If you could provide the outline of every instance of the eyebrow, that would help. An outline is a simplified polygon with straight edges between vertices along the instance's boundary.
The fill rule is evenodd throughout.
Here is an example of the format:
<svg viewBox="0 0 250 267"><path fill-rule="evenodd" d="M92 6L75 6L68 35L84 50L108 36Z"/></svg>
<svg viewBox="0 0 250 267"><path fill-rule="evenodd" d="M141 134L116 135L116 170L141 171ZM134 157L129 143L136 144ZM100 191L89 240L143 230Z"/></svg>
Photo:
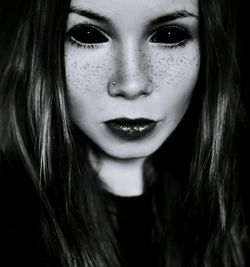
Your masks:
<svg viewBox="0 0 250 267"><path fill-rule="evenodd" d="M181 11L176 11L169 13L163 15L155 19L153 19L147 24L158 24L166 22L172 21L183 18L192 17L198 20L199 18L199 16L187 11L188 10L179 10Z"/></svg>
<svg viewBox="0 0 250 267"><path fill-rule="evenodd" d="M74 13L81 16L86 17L90 19L93 19L100 22L112 24L111 20L108 18L102 15L92 11L88 10L79 9L75 7L71 7L69 13Z"/></svg>
<svg viewBox="0 0 250 267"><path fill-rule="evenodd" d="M153 19L148 23L146 24L157 24L165 22L167 22L182 18L191 17L198 19L200 17L186 10L179 10L181 11L176 11L166 14L163 15L155 19ZM81 16L91 19L93 19L99 22L105 23L112 24L112 21L108 18L98 13L88 10L79 9L75 7L71 7L69 13L74 13Z"/></svg>

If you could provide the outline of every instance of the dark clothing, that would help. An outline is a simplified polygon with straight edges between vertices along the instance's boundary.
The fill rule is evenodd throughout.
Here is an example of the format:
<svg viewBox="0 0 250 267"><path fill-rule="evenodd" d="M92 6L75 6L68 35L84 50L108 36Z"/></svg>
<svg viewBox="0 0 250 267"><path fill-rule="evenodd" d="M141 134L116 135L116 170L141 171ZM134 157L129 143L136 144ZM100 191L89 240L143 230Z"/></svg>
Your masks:
<svg viewBox="0 0 250 267"><path fill-rule="evenodd" d="M117 236L120 251L123 258L125 267L136 267L140 266L149 267L156 267L156 252L151 241L152 225L152 215L150 202L150 198L145 194L140 196L128 197L124 197L107 194L109 200L113 201L117 210L117 214L115 214L117 219L117 223L119 228Z"/></svg>
<svg viewBox="0 0 250 267"><path fill-rule="evenodd" d="M46 266L45 261L45 250L43 246L43 243L40 224L40 219L39 200L32 184L30 180L20 172L12 170L16 175L6 175L0 172L0 214L1 218L0 223L0 240L1 244L0 255L1 267L22 266L27 266L42 267Z"/></svg>
<svg viewBox="0 0 250 267"><path fill-rule="evenodd" d="M1 267L23 266L28 267L47 267L47 259L43 243L40 219L39 200L34 188L30 179L18 172L13 170L13 175L6 175L0 172L0 212L1 216L0 235L1 248L0 251L0 256ZM118 242L124 262L124 267L130 267L149 266L155 267L153 256L153 251L150 240L152 219L149 207L149 200L146 195L135 197L120 197L107 193L107 201L111 201L116 207L118 212L116 215L119 229L117 234Z"/></svg>

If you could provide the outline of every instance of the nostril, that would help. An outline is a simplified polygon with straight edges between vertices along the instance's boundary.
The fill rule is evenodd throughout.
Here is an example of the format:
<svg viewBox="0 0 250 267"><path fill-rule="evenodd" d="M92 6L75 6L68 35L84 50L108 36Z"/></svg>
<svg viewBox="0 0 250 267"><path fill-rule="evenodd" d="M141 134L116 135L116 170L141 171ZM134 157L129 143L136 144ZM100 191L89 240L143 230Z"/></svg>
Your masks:
<svg viewBox="0 0 250 267"><path fill-rule="evenodd" d="M152 85L152 80L144 74L140 73L134 74L136 73L130 73L130 75L126 74L122 75L119 72L119 76L110 79L108 86L108 91L110 95L114 97L116 96L123 97L128 99L132 99L136 98L140 96L145 96L149 95L152 91L153 86Z"/></svg>

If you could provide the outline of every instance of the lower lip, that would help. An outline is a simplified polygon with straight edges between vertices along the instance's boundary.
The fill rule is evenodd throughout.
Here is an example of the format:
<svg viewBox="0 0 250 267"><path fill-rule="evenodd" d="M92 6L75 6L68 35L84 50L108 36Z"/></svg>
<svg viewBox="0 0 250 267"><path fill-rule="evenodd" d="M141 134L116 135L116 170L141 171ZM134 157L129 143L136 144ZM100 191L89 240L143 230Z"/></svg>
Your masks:
<svg viewBox="0 0 250 267"><path fill-rule="evenodd" d="M112 122L106 122L105 124L108 129L116 136L122 139L127 140L137 140L142 139L148 136L152 133L155 128L157 123L154 121L149 121L151 122L136 123L132 123Z"/></svg>

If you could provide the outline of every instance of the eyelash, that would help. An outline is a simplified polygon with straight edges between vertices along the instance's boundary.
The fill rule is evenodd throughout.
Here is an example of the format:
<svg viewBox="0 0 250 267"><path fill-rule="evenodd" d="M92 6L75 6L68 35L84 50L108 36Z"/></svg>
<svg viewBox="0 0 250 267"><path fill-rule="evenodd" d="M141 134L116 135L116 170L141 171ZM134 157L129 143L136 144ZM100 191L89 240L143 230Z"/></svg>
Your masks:
<svg viewBox="0 0 250 267"><path fill-rule="evenodd" d="M78 47L78 48L93 49L97 48L104 43L109 41L108 39L100 28L91 24L82 23L77 25L70 29L67 33L67 38L71 44ZM149 42L159 46L159 45L166 48L171 49L182 47L184 47L192 38L192 36L189 30L184 27L176 25L168 25L159 28L152 34L149 40ZM88 43L81 42L79 41L75 38L73 36L74 31L78 29L84 28L85 27L90 29L88 30L93 30L101 36L98 36L103 38L101 41ZM176 31L175 34L180 34L181 38L180 42L174 43L169 43L163 42L153 41L153 38L157 38L155 36L165 30L169 31L168 32L172 31ZM170 36L170 38L174 38L172 37Z"/></svg>
<svg viewBox="0 0 250 267"><path fill-rule="evenodd" d="M73 45L77 46L79 48L83 48L92 49L97 48L97 45L95 44L89 44L81 43L72 38L69 38L69 42Z"/></svg>

